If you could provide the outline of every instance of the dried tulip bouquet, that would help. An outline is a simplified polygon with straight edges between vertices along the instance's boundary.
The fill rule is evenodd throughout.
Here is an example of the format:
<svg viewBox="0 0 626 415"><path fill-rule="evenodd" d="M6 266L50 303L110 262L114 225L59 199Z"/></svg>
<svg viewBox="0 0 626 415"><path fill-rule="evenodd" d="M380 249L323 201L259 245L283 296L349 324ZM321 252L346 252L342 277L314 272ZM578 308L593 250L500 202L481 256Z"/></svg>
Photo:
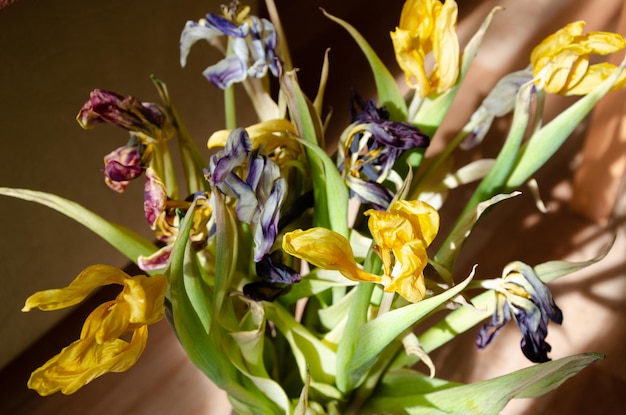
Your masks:
<svg viewBox="0 0 626 415"><path fill-rule="evenodd" d="M152 241L62 197L28 189L0 188L1 194L39 203L66 214L102 237L144 271L132 277L116 267L99 264L84 269L67 287L37 292L28 298L22 311L62 309L80 303L93 289L114 283L122 287L117 297L96 307L86 320L79 338L31 374L28 386L41 394L72 393L104 373L125 371L138 360L146 344L150 325L166 317L192 362L227 394L236 414L403 414L431 413L496 414L513 398L538 396L556 387L603 355L588 353L551 361L547 337L549 324L561 324L564 314L555 303L547 283L600 260L605 253L581 263L558 261L529 265L520 260L507 264L498 277L479 275L480 265L469 275L459 275L454 263L479 218L493 209L507 209L507 200L517 195L604 95L626 84L625 67L597 62L595 55L607 55L626 48L623 36L605 32L584 32L584 21L570 23L536 45L525 67L500 79L464 127L439 154L425 158L425 151L449 109L498 8L493 10L462 50L456 32L458 9L454 0L406 0L389 42L411 94L402 94L399 83L365 39L350 23L322 10L325 16L347 31L354 40L355 53L363 53L369 63L378 95L368 97L353 93L349 108L351 119L339 137L325 137L327 117L323 97L330 66L326 58L317 95L309 98L301 91L273 0L266 1L268 19L253 15L248 6L233 1L182 28L179 54L183 67L194 44L207 42L225 54L222 60L211 62L202 75L225 93L226 124L207 132L210 158L204 158L181 121L163 81L152 78L161 100L159 104L101 89L93 90L76 119L85 130L106 122L126 131L130 139L104 158L104 180L116 192L144 183L144 215L155 236ZM487 348L507 322L519 326L522 352L534 365L504 376L468 385L439 379L429 353L469 330L475 330L477 348ZM452 172L450 158L458 149L479 145L495 119L512 113L512 122L496 158L475 161ZM475 181L475 190L458 217L440 217L439 210L454 187ZM547 94L576 95L581 97L548 123L541 123L541 109ZM242 104L254 110L259 122L250 126L237 125L235 114ZM234 88L244 87L248 101L234 103ZM325 141L339 141L336 154L327 154ZM174 171L173 148L178 150L183 169ZM439 233L441 221L450 224L448 234Z"/></svg>

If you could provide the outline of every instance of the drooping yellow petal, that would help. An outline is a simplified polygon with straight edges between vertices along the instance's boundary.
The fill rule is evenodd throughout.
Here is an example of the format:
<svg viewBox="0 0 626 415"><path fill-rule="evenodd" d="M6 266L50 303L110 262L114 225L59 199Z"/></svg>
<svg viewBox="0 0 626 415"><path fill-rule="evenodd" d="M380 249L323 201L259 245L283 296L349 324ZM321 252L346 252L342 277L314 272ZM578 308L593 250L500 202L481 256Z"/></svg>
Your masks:
<svg viewBox="0 0 626 415"><path fill-rule="evenodd" d="M145 346L147 335L147 326L161 319L164 314L164 299L167 286L166 275L157 275L149 277L143 275L132 277L117 268L103 265L97 265L86 268L67 288L43 291L35 294L27 299L23 312L37 307L43 310L53 310L76 304L86 297L93 288L113 283L123 285L122 292L113 300L100 304L86 319L81 332L80 339L71 344L41 367L32 373L28 386L42 395L47 395L59 391L66 394L72 393L95 378L105 373L125 371L137 361ZM121 337L133 333L129 343Z"/></svg>
<svg viewBox="0 0 626 415"><path fill-rule="evenodd" d="M583 95L589 93L616 70L617 66L607 63L590 64L590 54L605 55L614 53L626 47L626 41L621 34L606 32L593 32L583 35L584 21L578 21L569 24L544 39L540 44L536 46L531 54L531 61L536 85L547 92L564 95ZM621 88L626 83L626 74L622 74L613 89Z"/></svg>
<svg viewBox="0 0 626 415"><path fill-rule="evenodd" d="M94 265L87 268L83 271L65 288L40 291L32 295L27 299L22 311L29 311L34 308L38 308L45 311L65 308L80 303L95 288L111 284L123 284L124 278L130 278L127 274L115 267L104 265Z"/></svg>
<svg viewBox="0 0 626 415"><path fill-rule="evenodd" d="M28 382L28 387L36 391L44 397L59 391L65 394L71 394L94 379L108 372L121 372L125 371L135 364L145 347L147 339L147 328L144 326L135 331L130 342L119 339L99 345L92 337L77 340L65 348L41 367L32 373Z"/></svg>
<svg viewBox="0 0 626 415"><path fill-rule="evenodd" d="M317 267L328 270L337 270L348 279L359 281L375 282L380 283L382 278L364 271L358 267L348 240L341 235L328 229L320 227L304 230L295 230L284 235L283 240L283 247L284 251L293 256L304 260Z"/></svg>
<svg viewBox="0 0 626 415"><path fill-rule="evenodd" d="M431 77L431 83L436 93L442 93L454 86L457 80L459 72L459 44L456 32L456 25L458 14L458 9L455 1L446 1L441 8L439 15L435 23L435 29L433 33L433 54L437 63L435 68Z"/></svg>
<svg viewBox="0 0 626 415"><path fill-rule="evenodd" d="M382 260L386 279L389 283L385 285L385 292L397 292L410 302L420 301L426 293L423 271L428 261L426 249L436 236L439 226L439 216L437 211L424 201L396 201L390 206L389 211L368 210L364 213L369 216L368 225Z"/></svg>
<svg viewBox="0 0 626 415"><path fill-rule="evenodd" d="M425 202L417 200L411 201L400 200L391 205L390 212L403 215L412 225L414 230L419 233L421 240L422 238L427 246L433 241L439 230L439 214L432 206Z"/></svg>
<svg viewBox="0 0 626 415"><path fill-rule="evenodd" d="M455 0L448 0L443 4L438 0L406 0L401 13L399 24L395 31L390 33L392 40L397 62L405 74L407 84L412 88L422 97L428 96L432 93L443 93L456 83L459 72L459 44L456 29L458 10ZM435 66L429 76L425 66L425 57L432 52L435 60Z"/></svg>

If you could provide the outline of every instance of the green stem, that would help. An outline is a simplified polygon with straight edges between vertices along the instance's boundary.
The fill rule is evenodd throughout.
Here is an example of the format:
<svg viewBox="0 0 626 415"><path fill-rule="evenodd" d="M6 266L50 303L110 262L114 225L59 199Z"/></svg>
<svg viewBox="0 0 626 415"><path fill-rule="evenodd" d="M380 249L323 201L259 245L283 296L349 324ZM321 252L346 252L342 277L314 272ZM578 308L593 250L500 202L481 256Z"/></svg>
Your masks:
<svg viewBox="0 0 626 415"><path fill-rule="evenodd" d="M233 84L224 90L224 98L225 120L225 125L226 129L231 130L237 127L236 118L236 106L234 90Z"/></svg>

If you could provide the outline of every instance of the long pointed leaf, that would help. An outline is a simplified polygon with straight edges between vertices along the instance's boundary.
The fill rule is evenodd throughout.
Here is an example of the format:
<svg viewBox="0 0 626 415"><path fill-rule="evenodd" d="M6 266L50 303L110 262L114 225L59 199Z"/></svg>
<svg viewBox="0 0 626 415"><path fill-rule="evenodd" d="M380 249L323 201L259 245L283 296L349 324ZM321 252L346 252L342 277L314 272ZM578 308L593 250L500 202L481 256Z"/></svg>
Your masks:
<svg viewBox="0 0 626 415"><path fill-rule="evenodd" d="M380 104L385 106L389 112L392 120L403 121L407 119L407 107L403 96L393 76L362 35L351 25L345 21L332 15L321 9L325 16L342 26L353 38L361 49L368 61L372 70L377 88Z"/></svg>
<svg viewBox="0 0 626 415"><path fill-rule="evenodd" d="M530 398L539 396L555 389L568 379L596 361L603 358L601 354L589 353L572 356L549 362L536 365L502 376L484 381L466 385L454 386L445 382L432 383L435 391L428 393L407 392L403 395L396 394L387 397L382 393L375 395L361 411L365 414L440 414L497 415L512 398ZM397 388L406 388L413 381L419 380L421 385L425 384L424 379L414 375L410 377L398 377L387 381L387 390L394 390L393 386L398 382ZM414 391L421 390L413 387Z"/></svg>
<svg viewBox="0 0 626 415"><path fill-rule="evenodd" d="M188 290L194 289L194 286L187 287L185 283L185 255L192 255L189 238L195 206L195 201L187 212L174 245L167 270L171 299L174 327L178 337L190 360L218 386L225 391L237 401L243 403L252 414L265 414L272 413L273 406L262 393L253 387L245 387L241 384L237 371L232 362L227 359L220 358L223 354L220 344L225 333L217 331L220 326L214 325L210 333L208 333L189 296Z"/></svg>
<svg viewBox="0 0 626 415"><path fill-rule="evenodd" d="M358 332L358 338L356 350L347 365L347 369L354 379L360 378L375 361L377 356L396 338L438 307L462 292L462 291L472 279L473 273L466 280L438 295L388 312L377 318L361 326Z"/></svg>

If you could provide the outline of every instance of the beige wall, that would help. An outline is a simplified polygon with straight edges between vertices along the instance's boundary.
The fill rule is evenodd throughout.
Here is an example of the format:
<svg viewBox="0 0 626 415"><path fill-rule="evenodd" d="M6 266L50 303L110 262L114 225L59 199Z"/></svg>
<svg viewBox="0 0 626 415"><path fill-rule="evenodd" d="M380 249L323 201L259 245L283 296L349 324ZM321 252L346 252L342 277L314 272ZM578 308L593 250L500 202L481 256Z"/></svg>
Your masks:
<svg viewBox="0 0 626 415"><path fill-rule="evenodd" d="M186 70L179 67L178 38L186 20L201 18L208 10L217 10L218 1L174 0L129 1L21 0L0 11L0 186L23 187L51 192L76 201L111 220L129 226L150 236L142 214L142 181L135 183L121 196L105 187L100 171L103 155L126 142L128 135L123 131L109 126L83 131L74 118L93 88L102 88L133 95L145 101L158 101L158 96L148 76L153 73L167 82L176 103L193 136L204 149L204 140L211 130L222 127L221 92L204 80L200 71L219 55L206 44L195 46ZM64 286L88 265L101 262L123 267L128 262L110 246L70 219L37 204L1 197L0 203L0 368L63 316L63 312L19 312L26 297L37 290Z"/></svg>

